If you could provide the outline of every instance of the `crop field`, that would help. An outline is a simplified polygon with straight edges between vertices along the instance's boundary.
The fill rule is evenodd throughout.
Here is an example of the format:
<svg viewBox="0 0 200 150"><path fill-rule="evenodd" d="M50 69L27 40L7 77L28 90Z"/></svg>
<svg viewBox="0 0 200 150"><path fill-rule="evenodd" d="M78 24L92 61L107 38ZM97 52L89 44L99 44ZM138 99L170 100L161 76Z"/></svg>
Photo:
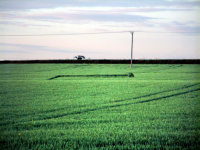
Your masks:
<svg viewBox="0 0 200 150"><path fill-rule="evenodd" d="M128 64L0 64L0 71L0 145L1 149L95 149L181 149L199 149L200 143L200 65L158 64L141 64L133 65L132 70ZM134 74L134 77L124 76L130 72Z"/></svg>

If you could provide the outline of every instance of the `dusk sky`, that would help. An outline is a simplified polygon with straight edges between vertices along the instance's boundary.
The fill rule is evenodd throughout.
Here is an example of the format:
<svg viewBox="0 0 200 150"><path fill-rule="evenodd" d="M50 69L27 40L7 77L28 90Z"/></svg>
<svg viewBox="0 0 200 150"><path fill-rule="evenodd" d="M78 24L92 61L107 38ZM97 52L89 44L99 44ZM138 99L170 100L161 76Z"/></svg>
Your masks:
<svg viewBox="0 0 200 150"><path fill-rule="evenodd" d="M0 0L0 60L13 60L48 59L71 59L77 55L83 55L88 59L130 59L131 49L131 35L129 32L117 33L93 34L75 34L78 33L94 33L111 32L134 31L133 58L136 59L200 59L200 0ZM54 35L56 34L73 34L71 35Z"/></svg>

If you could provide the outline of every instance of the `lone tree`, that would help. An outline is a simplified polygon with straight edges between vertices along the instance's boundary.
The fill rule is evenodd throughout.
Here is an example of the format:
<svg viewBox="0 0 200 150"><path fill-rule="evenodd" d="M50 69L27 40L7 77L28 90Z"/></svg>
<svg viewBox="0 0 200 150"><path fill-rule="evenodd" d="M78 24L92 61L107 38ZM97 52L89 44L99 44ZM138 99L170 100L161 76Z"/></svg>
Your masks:
<svg viewBox="0 0 200 150"><path fill-rule="evenodd" d="M85 56L80 55L73 57L78 60L86 59L85 58Z"/></svg>

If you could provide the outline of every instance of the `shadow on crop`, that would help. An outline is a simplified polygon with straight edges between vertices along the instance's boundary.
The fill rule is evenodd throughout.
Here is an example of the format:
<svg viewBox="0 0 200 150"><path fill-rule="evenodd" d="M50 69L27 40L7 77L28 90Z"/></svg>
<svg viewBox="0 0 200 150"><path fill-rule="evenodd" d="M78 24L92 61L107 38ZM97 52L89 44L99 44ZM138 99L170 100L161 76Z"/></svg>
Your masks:
<svg viewBox="0 0 200 150"><path fill-rule="evenodd" d="M130 74L108 74L104 75L106 74L102 75L97 74L95 75L58 75L48 79L48 80L52 80L57 78L66 77L134 77L133 73L128 73Z"/></svg>

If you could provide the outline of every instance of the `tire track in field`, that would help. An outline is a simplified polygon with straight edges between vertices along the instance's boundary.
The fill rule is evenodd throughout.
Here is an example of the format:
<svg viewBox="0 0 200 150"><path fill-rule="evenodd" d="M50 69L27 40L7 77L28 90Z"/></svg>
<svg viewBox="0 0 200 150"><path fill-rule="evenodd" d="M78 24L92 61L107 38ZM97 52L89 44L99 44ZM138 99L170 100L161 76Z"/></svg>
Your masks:
<svg viewBox="0 0 200 150"><path fill-rule="evenodd" d="M109 106L105 106L98 108L87 109L85 110L73 112L60 115L48 117L41 119L38 120L54 119L66 116L72 115L76 115L85 113L89 112L96 111L104 109L113 108L122 106L126 106L134 104L137 104L149 102L161 100L167 98L173 97L175 96L179 96L185 94L192 93L190 92L200 91L200 88L196 88L198 89L191 90L184 92L180 92L175 94L171 94L166 96L162 96L162 97L150 99L136 102L128 103L124 104L120 104Z"/></svg>
<svg viewBox="0 0 200 150"><path fill-rule="evenodd" d="M82 64L80 65L68 66L54 69L50 68L51 69L41 70L37 70L33 72L44 72L56 70L59 71L60 70L64 70L74 68L72 69L83 67L90 66L86 64Z"/></svg>
<svg viewBox="0 0 200 150"><path fill-rule="evenodd" d="M68 109L72 109L86 107L90 105L82 104L84 105L73 106L72 108L71 106L65 107L67 106L60 108L61 107L57 108L44 111L34 112L35 113L30 113L19 115L18 114L17 117L22 118L20 117L25 117L34 115L38 115L46 113L51 113L59 111L62 111ZM146 85L141 85L143 86L139 85L141 86L136 86L133 88L140 88L148 86ZM13 116L8 117L11 119L12 118L16 118L16 116L17 115L13 115ZM107 104L105 102L103 103L99 103L95 105L103 104ZM3 105L1 106L9 106L7 105L1 104ZM78 95L77 97L79 97ZM108 103L110 103L109 101Z"/></svg>
<svg viewBox="0 0 200 150"><path fill-rule="evenodd" d="M183 65L168 65L163 67L159 67L158 69L158 65L157 65L153 67L153 70L152 67L148 70L147 70L143 73L156 72L161 72L167 70L175 69L176 68L183 67ZM160 66L160 65L159 64L159 66Z"/></svg>
<svg viewBox="0 0 200 150"><path fill-rule="evenodd" d="M183 87L170 90L167 90L163 91L150 94L142 96L132 98L121 100L115 100L115 102L129 101L135 99L143 98L156 95L158 94L162 94L163 93L175 91L180 90L187 88L189 88L195 86L200 85L199 83L195 84L194 84L186 86Z"/></svg>
<svg viewBox="0 0 200 150"><path fill-rule="evenodd" d="M87 109L79 111L77 111L66 113L59 115L50 116L42 117L38 119L35 118L34 121L50 119L55 119L61 117L72 115L80 114L89 112L96 111L104 109L113 108L123 106L127 106L129 105L142 103L154 101L161 100L167 98L168 98L185 94L193 92L198 91L200 90L200 88L197 88L193 90L189 90L185 92L180 92L175 94L171 94L164 96L163 96L156 98L144 100L143 101L133 102L123 104L119 104L108 106L94 107L96 108ZM200 84L198 82L197 84L189 85L184 87L171 90L164 91L151 94L150 94L143 96L132 98L124 100L119 100L114 102L120 102L140 99L141 98L145 98L158 94L174 91L183 89L192 87ZM23 117L37 114L37 115L45 113L49 113L67 109L66 107L62 108L61 108L50 110L45 111L36 113L20 115L20 117ZM3 123L0 123L1 125L12 124L14 122L7 121ZM87 106L89 105L85 105L83 106L79 106L75 108L78 108ZM70 109L74 109L74 107L70 107ZM100 103L103 104L108 104L106 103ZM29 122L27 121L22 121L25 122ZM16 123L14 123L14 124L18 124Z"/></svg>
<svg viewBox="0 0 200 150"><path fill-rule="evenodd" d="M157 98L149 99L141 101L128 103L124 104L120 104L108 106L104 106L96 108L94 108L78 111L73 112L69 113L65 113L60 115L51 116L47 117L45 117L37 120L39 120L54 119L67 116L72 115L77 115L89 112L97 111L99 110L113 108L117 107L126 106L134 104L137 104L149 102L161 100L168 98L174 97L175 96L179 96L185 94L187 94L193 92L200 91L200 88L196 88L198 89L189 90L184 92L180 92L175 94L171 94L164 96L159 97Z"/></svg>

